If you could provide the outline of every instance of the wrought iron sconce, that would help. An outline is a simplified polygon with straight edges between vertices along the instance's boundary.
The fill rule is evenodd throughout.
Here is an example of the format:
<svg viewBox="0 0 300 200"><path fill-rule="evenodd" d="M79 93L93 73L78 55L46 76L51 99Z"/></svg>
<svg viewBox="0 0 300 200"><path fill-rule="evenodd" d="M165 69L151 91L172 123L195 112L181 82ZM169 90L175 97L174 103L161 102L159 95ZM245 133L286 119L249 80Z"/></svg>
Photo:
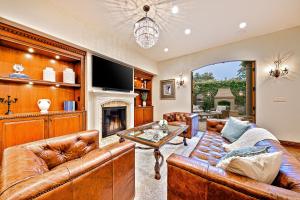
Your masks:
<svg viewBox="0 0 300 200"><path fill-rule="evenodd" d="M181 74L180 73L179 78L176 82L179 87L185 86L184 85L185 83L183 78L183 74Z"/></svg>
<svg viewBox="0 0 300 200"><path fill-rule="evenodd" d="M280 57L280 55L279 55L277 60L274 61L275 67L275 68L270 70L269 73L270 76L273 77L277 78L285 76L288 74L288 70L285 66L283 69L282 65L287 59L288 58Z"/></svg>

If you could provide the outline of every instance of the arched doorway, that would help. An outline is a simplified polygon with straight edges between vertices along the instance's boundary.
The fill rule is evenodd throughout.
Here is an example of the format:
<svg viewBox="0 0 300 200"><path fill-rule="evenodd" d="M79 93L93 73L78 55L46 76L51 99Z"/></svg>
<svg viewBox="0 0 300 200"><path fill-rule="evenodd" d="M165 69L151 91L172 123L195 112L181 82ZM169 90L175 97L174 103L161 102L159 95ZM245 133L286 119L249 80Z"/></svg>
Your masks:
<svg viewBox="0 0 300 200"><path fill-rule="evenodd" d="M201 67L192 71L192 112L199 113L200 119L204 120L207 118L227 118L231 116L237 117L255 122L255 61L231 61L229 62L224 62Z"/></svg>

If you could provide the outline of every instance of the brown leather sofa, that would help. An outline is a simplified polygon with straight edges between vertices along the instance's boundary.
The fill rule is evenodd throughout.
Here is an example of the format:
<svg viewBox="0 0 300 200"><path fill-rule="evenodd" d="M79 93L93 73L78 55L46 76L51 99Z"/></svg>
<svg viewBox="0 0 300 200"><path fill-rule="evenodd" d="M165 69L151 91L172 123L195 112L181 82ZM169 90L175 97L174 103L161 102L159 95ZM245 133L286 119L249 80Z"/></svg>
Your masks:
<svg viewBox="0 0 300 200"><path fill-rule="evenodd" d="M0 200L44 199L55 200L78 200L82 199L87 200L126 200L134 198L135 190L135 156L134 143L126 142L113 144L104 148L99 148L99 133L96 131L87 131L69 135L35 142L8 148L4 152L2 163L1 180L1 187Z"/></svg>
<svg viewBox="0 0 300 200"><path fill-rule="evenodd" d="M283 151L283 161L278 175L272 185L265 184L243 176L229 172L219 168L215 167L218 162L225 153L222 144L229 142L220 136L220 132L225 124L225 120L207 120L207 131L192 152L189 157L173 154L167 159L168 167L168 199L171 200L197 200L235 200L274 199L289 199L293 200L300 199L300 162L294 157L282 146L278 142L271 140L265 140L257 143L256 146L265 145L270 145L271 152L278 151Z"/></svg>
<svg viewBox="0 0 300 200"><path fill-rule="evenodd" d="M198 123L199 125L198 118L198 114L189 113L177 112L173 112L171 113L167 113L163 115L163 119L167 120L169 125L178 125L180 124L189 125L189 127L186 132L186 137L190 139L191 138L197 134L198 128Z"/></svg>

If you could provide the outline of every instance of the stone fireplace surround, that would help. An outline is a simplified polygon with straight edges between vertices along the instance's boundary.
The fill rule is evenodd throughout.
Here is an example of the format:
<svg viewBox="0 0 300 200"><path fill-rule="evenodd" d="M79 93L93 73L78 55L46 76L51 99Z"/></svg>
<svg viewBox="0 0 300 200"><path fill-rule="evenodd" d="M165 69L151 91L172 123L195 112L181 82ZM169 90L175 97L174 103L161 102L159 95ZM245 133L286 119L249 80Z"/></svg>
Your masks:
<svg viewBox="0 0 300 200"><path fill-rule="evenodd" d="M99 89L92 89L90 90L89 90L91 101L93 105L90 111L91 120L93 120L92 127L90 128L94 129L99 130L101 139L102 137L102 108L105 107L115 107L126 106L126 129L134 127L134 98L138 95L132 92L125 92L107 91Z"/></svg>

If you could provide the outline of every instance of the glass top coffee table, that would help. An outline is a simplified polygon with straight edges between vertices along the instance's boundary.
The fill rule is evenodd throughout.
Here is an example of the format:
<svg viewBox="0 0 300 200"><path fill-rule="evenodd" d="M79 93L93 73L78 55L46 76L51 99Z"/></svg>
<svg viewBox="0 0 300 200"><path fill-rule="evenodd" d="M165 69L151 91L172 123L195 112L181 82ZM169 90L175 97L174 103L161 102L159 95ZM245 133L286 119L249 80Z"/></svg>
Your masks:
<svg viewBox="0 0 300 200"><path fill-rule="evenodd" d="M187 147L186 136L186 131L189 127L186 125L169 125L162 129L158 124L158 122L155 122L144 125L140 126L126 130L118 132L117 134L120 138L119 142L123 142L126 139L133 141L137 143L144 145L148 147L135 147L141 149L154 149L154 156L156 160L154 169L155 171L155 179L159 180L161 177L160 172L160 168L163 164L164 158L159 149L166 144L171 144L176 145L183 144ZM181 134L183 135L183 142L177 143L170 143L171 140ZM161 159L161 162L158 161Z"/></svg>

